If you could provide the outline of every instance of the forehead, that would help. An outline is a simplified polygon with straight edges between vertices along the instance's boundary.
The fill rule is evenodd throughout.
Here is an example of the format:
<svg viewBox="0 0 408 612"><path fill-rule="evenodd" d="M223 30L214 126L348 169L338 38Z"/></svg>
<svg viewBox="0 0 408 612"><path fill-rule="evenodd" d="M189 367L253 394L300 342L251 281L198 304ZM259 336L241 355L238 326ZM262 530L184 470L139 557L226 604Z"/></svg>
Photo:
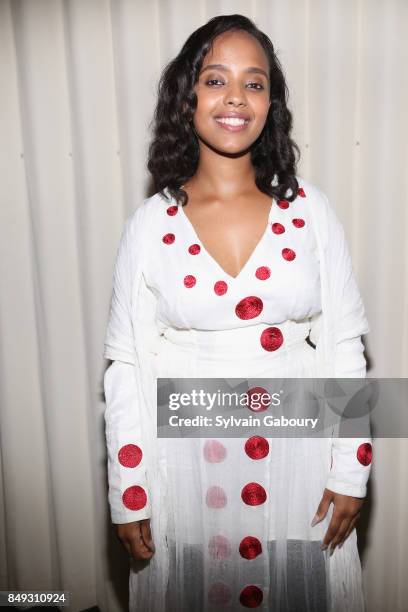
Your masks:
<svg viewBox="0 0 408 612"><path fill-rule="evenodd" d="M258 40L248 33L239 29L238 31L229 31L221 34L214 39L212 47L204 58L202 68L211 63L217 63L224 64L231 67L238 66L257 66L268 71L268 60L265 52Z"/></svg>

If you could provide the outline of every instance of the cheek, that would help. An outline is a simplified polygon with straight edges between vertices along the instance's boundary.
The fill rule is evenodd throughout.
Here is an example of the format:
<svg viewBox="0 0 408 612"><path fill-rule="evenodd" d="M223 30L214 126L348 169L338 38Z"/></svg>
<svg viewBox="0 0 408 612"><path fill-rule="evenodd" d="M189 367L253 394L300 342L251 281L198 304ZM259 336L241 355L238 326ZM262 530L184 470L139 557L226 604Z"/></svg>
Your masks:
<svg viewBox="0 0 408 612"><path fill-rule="evenodd" d="M266 120L270 106L269 105L269 99L265 97L266 98L259 98L254 105L254 109L257 117L258 117L264 121Z"/></svg>

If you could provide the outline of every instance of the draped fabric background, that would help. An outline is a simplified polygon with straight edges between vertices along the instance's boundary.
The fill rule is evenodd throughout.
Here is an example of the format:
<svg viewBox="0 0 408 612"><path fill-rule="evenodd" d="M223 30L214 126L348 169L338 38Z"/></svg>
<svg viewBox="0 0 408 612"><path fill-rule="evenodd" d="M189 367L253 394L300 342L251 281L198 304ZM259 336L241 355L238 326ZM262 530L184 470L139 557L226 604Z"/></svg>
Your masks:
<svg viewBox="0 0 408 612"><path fill-rule="evenodd" d="M114 259L125 217L152 191L145 165L147 144L159 73L192 31L217 14L241 13L250 17L271 37L286 72L295 124L294 136L303 151L299 174L324 189L344 224L372 331L366 342L370 376L395 377L408 376L408 347L407 133L408 79L407 0L150 0L0 0L0 339L0 589L63 589L71 592L70 612L97 605L105 612L126 610L128 558L113 535L107 505L102 379L107 364L101 358L111 290ZM378 440L368 501L359 530L368 610L402 612L408 600L407 568L408 443L404 440Z"/></svg>

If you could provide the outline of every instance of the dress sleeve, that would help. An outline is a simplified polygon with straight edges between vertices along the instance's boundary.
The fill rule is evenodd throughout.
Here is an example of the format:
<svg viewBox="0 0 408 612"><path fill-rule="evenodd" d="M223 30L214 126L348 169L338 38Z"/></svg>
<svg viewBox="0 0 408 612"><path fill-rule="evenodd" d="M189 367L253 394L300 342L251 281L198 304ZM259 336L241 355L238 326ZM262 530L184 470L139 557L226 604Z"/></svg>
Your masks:
<svg viewBox="0 0 408 612"><path fill-rule="evenodd" d="M109 501L112 523L119 524L142 520L151 517L150 495L147 484L147 460L146 456L148 444L146 433L146 411L139 386L141 378L138 374L139 365L135 349L134 333L132 319L132 308L138 305L132 305L132 295L138 295L139 289L135 286L138 277L136 260L140 257L139 245L134 228L138 215L136 210L136 215L128 219L123 230L115 262L109 319L105 339L104 357L113 361L106 371L104 377L104 388L106 401L105 426L108 460Z"/></svg>
<svg viewBox="0 0 408 612"><path fill-rule="evenodd" d="M333 323L334 365L334 378L364 378L366 374L366 363L361 336L369 331L368 325L361 296L358 289L343 227L327 201L328 227L328 237L326 249L329 298ZM331 467L326 485L327 489L340 494L362 498L366 496L368 478L370 473L372 454L372 438L349 438L333 437L331 448ZM370 429L367 415L367 423L365 428L369 435Z"/></svg>

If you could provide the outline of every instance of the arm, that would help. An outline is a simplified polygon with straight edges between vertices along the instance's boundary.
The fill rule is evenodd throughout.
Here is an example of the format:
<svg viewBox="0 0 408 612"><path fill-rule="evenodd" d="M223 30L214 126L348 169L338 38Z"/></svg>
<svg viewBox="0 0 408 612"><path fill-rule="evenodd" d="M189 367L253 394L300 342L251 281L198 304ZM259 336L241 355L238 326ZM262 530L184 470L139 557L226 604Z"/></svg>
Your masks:
<svg viewBox="0 0 408 612"><path fill-rule="evenodd" d="M148 415L140 388L139 361L136 355L132 319L132 299L138 299L141 282L141 272L137 272L141 254L137 231L141 212L139 208L126 222L121 238L114 267L113 286L109 318L105 339L104 358L114 361L105 372L104 385L106 401L105 426L108 457L109 500L112 522L116 524L128 523L150 518L151 514L150 495L147 484L147 451L146 436Z"/></svg>
<svg viewBox="0 0 408 612"><path fill-rule="evenodd" d="M364 378L366 374L366 367L361 336L369 330L363 306L354 275L343 227L330 207L326 197L327 225L328 230L325 254L327 282L326 304L331 316L332 330L325 332L333 335L328 343L329 350L334 352L334 366L331 374L336 378ZM323 550L329 546L331 555L337 546L341 546L355 527L366 492L366 484L369 476L371 459L371 438L344 438L334 437L330 439L332 463L322 498L311 526L321 521L325 517L332 502L334 507L329 526L323 539ZM321 316L317 316L312 322L311 341L316 344L323 339L322 331L323 321Z"/></svg>
<svg viewBox="0 0 408 612"><path fill-rule="evenodd" d="M145 443L137 403L136 379L134 372L134 365L117 360L105 371L104 384L106 401L105 420L105 426L108 460L109 501L112 522L116 524L128 523L151 517L150 496L147 485L146 464L144 455Z"/></svg>
<svg viewBox="0 0 408 612"><path fill-rule="evenodd" d="M336 297L334 328L335 357L334 362L334 378L364 378L366 374L366 361L364 357L364 347L360 336L370 330L366 319L363 305L354 274L348 247L343 228L333 211L329 208L329 251L328 258L330 266L328 271L337 287L333 292ZM326 488L336 493L361 498L366 496L366 485L369 477L371 465L371 438L344 438L334 437L332 441L332 465L327 482ZM369 425L367 421L367 435L369 436Z"/></svg>

